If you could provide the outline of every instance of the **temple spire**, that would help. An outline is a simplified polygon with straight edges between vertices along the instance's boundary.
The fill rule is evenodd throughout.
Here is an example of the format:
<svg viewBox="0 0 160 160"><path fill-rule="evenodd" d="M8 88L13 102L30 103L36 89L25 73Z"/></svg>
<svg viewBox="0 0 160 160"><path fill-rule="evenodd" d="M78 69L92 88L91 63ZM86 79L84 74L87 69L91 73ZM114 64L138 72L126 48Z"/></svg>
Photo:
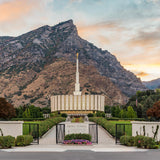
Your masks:
<svg viewBox="0 0 160 160"><path fill-rule="evenodd" d="M80 89L79 76L79 68L78 64L79 66L79 62L78 58L79 54L77 52L76 66L76 77L75 90L73 94L76 95L81 95Z"/></svg>

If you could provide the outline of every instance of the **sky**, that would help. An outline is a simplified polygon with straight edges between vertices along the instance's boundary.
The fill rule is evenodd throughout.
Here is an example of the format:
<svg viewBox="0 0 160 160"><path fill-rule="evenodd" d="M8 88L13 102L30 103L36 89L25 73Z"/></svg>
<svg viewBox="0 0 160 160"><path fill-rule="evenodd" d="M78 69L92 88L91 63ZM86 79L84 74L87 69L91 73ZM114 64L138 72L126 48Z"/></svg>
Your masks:
<svg viewBox="0 0 160 160"><path fill-rule="evenodd" d="M0 0L0 36L17 36L44 25L48 25L53 26L60 22L72 19L78 30L78 34L83 38L100 48L107 50L112 54L116 56L118 60L124 68L133 72L143 81L149 81L160 77L160 0Z"/></svg>

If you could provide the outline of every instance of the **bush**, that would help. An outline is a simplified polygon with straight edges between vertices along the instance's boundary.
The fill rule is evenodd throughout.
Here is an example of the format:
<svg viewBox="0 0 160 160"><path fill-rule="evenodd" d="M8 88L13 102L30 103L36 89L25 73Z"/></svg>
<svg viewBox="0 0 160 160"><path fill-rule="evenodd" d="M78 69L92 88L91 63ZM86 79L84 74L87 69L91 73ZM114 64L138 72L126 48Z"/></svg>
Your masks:
<svg viewBox="0 0 160 160"><path fill-rule="evenodd" d="M101 111L97 111L96 113L96 117L105 117L105 113Z"/></svg>
<svg viewBox="0 0 160 160"><path fill-rule="evenodd" d="M51 118L44 121L42 121L38 122L39 126L39 135L40 137L44 134L55 125L61 122L65 121L65 118L61 117L57 117L55 118Z"/></svg>
<svg viewBox="0 0 160 160"><path fill-rule="evenodd" d="M156 144L156 143L154 139L150 137L144 137L143 142L143 144L144 148L151 149L155 149L156 147L155 148Z"/></svg>
<svg viewBox="0 0 160 160"><path fill-rule="evenodd" d="M66 113L62 113L61 116L62 117L67 118L67 114Z"/></svg>
<svg viewBox="0 0 160 160"><path fill-rule="evenodd" d="M91 112L90 114L89 112L88 117L93 117L94 116Z"/></svg>
<svg viewBox="0 0 160 160"><path fill-rule="evenodd" d="M91 117L90 116L89 121L92 121L98 124L99 125L100 125L105 129L113 136L115 137L115 125L111 123L104 118L100 117Z"/></svg>
<svg viewBox="0 0 160 160"><path fill-rule="evenodd" d="M159 145L156 145L156 143L154 139L150 137L140 136L142 135L134 137L130 136L121 136L120 141L121 144L129 146L136 146L139 148L156 149L160 148L159 147Z"/></svg>
<svg viewBox="0 0 160 160"><path fill-rule="evenodd" d="M57 110L56 112L50 113L50 117L60 117L61 116L58 112Z"/></svg>
<svg viewBox="0 0 160 160"><path fill-rule="evenodd" d="M142 148L144 143L144 136L139 135L141 136L137 136L135 137L135 141L134 145L138 147L138 148Z"/></svg>
<svg viewBox="0 0 160 160"><path fill-rule="evenodd" d="M19 146L25 146L31 144L33 141L33 137L30 135L19 135L21 136L17 136L16 141L16 145Z"/></svg>
<svg viewBox="0 0 160 160"><path fill-rule="evenodd" d="M15 146L15 138L11 136L0 136L0 147L3 148L12 148L10 147Z"/></svg>
<svg viewBox="0 0 160 160"><path fill-rule="evenodd" d="M91 141L91 135L89 134L84 134L78 133L80 134L69 134L65 136L64 140L68 140L79 139L87 140Z"/></svg>
<svg viewBox="0 0 160 160"><path fill-rule="evenodd" d="M135 138L133 136L129 136L123 135L125 136L121 136L120 139L120 143L124 145L130 146L134 146L134 144Z"/></svg>
<svg viewBox="0 0 160 160"><path fill-rule="evenodd" d="M82 117L78 118L74 118L71 120L72 124L73 122L78 123L83 123L84 121Z"/></svg>

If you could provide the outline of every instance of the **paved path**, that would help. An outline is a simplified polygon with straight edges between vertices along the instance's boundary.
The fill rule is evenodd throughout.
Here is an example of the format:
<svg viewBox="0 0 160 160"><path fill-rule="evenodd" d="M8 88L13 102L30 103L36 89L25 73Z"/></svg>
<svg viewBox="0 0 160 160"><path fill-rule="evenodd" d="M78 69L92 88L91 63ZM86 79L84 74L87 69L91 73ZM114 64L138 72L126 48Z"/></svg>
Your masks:
<svg viewBox="0 0 160 160"><path fill-rule="evenodd" d="M100 126L98 126L98 144L101 145L105 145L110 146L111 145L115 145L115 140L111 137L107 131Z"/></svg>
<svg viewBox="0 0 160 160"><path fill-rule="evenodd" d="M40 139L39 144L42 145L55 145L56 143L56 127L55 126L53 127Z"/></svg>
<svg viewBox="0 0 160 160"><path fill-rule="evenodd" d="M115 144L115 140L112 138L111 137L107 131L105 130L100 126L98 126L98 145L110 145L108 146L113 145ZM48 133L43 136L40 140L40 145L55 145L56 143L56 128L55 126L51 129L50 129Z"/></svg>

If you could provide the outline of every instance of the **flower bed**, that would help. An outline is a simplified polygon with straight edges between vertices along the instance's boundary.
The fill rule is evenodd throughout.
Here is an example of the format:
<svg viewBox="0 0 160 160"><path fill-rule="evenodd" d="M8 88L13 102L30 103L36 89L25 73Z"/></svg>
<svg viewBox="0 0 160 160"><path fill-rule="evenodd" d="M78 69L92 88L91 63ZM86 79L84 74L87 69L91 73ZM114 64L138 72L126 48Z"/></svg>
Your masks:
<svg viewBox="0 0 160 160"><path fill-rule="evenodd" d="M80 144L90 145L93 143L88 140L78 139L74 139L72 140L65 140L64 139L63 144L75 144L82 145Z"/></svg>

